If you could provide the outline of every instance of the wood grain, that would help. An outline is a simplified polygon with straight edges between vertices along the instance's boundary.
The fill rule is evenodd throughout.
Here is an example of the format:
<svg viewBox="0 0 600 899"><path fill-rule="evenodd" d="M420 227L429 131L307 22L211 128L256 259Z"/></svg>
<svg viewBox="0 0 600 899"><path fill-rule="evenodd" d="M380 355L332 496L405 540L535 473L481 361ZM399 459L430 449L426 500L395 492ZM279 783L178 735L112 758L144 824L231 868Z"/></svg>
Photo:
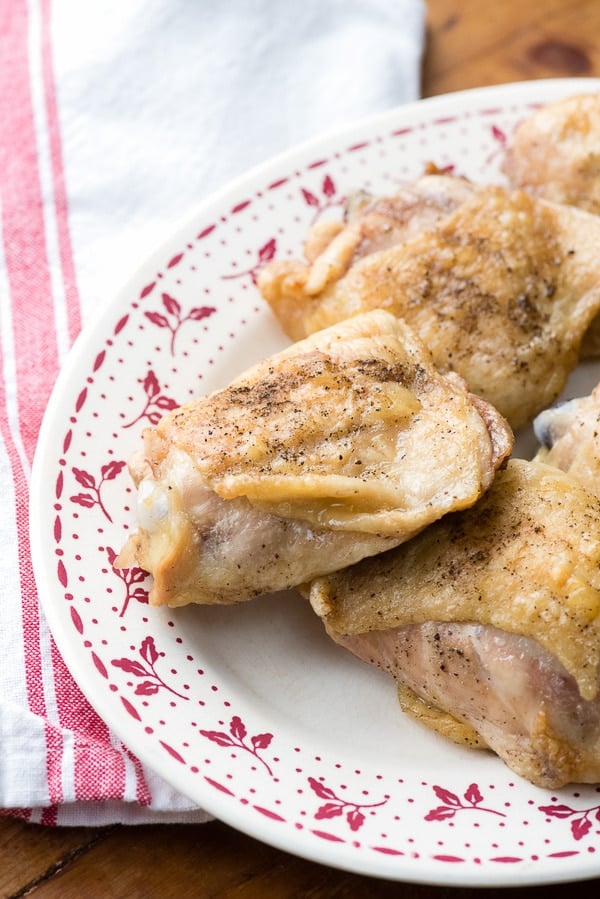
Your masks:
<svg viewBox="0 0 600 899"><path fill-rule="evenodd" d="M600 21L600 10L597 0L581 0L571 3L552 0L542 3L513 0L483 6L478 0L433 0L429 3L428 40L423 73L423 94L427 96L486 85L548 77L597 76L600 72L600 46L595 39Z"/></svg>
<svg viewBox="0 0 600 899"><path fill-rule="evenodd" d="M401 896L405 899L467 899L506 897L506 890L455 889L409 884L399 884L358 876L299 859L249 838L216 821L198 826L170 825L161 826L53 829L27 824L12 818L0 818L0 898L7 899L30 896L40 899L81 899L91 897L106 899L186 899L190 897L218 897L222 899L309 899ZM600 4L595 0L508 0L490 5L479 0L429 0L427 48L423 66L423 96L509 81L548 77L600 75ZM566 899L576 888L579 899L597 899L600 879L578 884L522 889L518 893L553 899Z"/></svg>
<svg viewBox="0 0 600 899"><path fill-rule="evenodd" d="M46 880L64 863L68 863L92 846L104 833L100 828L47 828L28 825L19 819L0 818L0 896L24 895L23 890L27 885Z"/></svg>

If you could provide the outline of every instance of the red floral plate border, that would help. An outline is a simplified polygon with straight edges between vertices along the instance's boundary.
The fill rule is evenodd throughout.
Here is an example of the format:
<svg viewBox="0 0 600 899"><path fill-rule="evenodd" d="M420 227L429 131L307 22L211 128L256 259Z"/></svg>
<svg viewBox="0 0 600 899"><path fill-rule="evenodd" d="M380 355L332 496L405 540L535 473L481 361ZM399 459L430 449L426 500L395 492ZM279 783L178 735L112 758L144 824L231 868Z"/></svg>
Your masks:
<svg viewBox="0 0 600 899"><path fill-rule="evenodd" d="M599 86L600 82L573 79L530 82L447 95L397 109L295 150L254 171L205 203L144 265L78 341L56 385L42 429L32 484L32 546L41 599L56 641L76 680L104 719L140 759L186 795L224 821L284 850L337 867L391 879L457 885L512 885L575 880L600 874L600 787L588 786L547 793L512 775L496 757L453 747L400 714L391 681L331 645L305 603L293 593L271 596L233 608L149 609L143 572L114 570L115 555L133 524L134 497L124 462L139 443L141 430L173 406L223 384L252 362L287 343L256 289L256 274L270 258L298 255L308 226L321 217L339 217L345 194L359 187L382 193L419 174L426 161L477 180L502 181L500 163L510 129L528 110L550 99ZM596 368L576 375L595 384Z"/></svg>

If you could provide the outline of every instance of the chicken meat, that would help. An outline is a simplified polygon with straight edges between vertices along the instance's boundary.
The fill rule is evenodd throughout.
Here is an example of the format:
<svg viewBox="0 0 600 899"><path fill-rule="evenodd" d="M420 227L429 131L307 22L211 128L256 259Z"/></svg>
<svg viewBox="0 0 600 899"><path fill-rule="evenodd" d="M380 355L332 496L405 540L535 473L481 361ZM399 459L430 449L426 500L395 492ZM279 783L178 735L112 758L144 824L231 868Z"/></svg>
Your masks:
<svg viewBox="0 0 600 899"><path fill-rule="evenodd" d="M592 492L600 496L600 383L594 389L590 395L572 399L545 410L536 417L533 424L535 434L540 444L536 459L566 471Z"/></svg>
<svg viewBox="0 0 600 899"><path fill-rule="evenodd" d="M131 460L130 469L137 488L137 531L130 537L118 560L122 567L138 566L152 574L151 604L228 603L296 585L401 543L447 512L471 505L490 486L496 470L512 450L513 436L508 424L488 403L469 393L460 377L439 375L426 348L406 325L387 312L373 311L329 328L256 365L225 388L166 414L156 427L144 430L144 447Z"/></svg>
<svg viewBox="0 0 600 899"><path fill-rule="evenodd" d="M518 125L511 136L503 164L504 170L512 186L524 189L534 196L557 203L571 205L595 215L600 214L600 93L580 93L543 106L525 117ZM600 354L600 318L596 318L584 336L581 348L582 358L597 358Z"/></svg>
<svg viewBox="0 0 600 899"><path fill-rule="evenodd" d="M337 238L323 250L326 265L319 255L311 262L276 261L263 268L259 280L260 290L289 335L295 339L369 309L384 309L403 319L416 331L432 353L435 364L441 372L455 371L463 377L472 391L490 401L516 430L555 400L578 361L582 337L600 310L600 266L596 249L600 242L600 218L572 208L534 199L522 191L509 191L497 186L480 186L471 190L463 185L457 189L466 195L453 211L440 216L437 223L413 237L352 260L352 255L342 255L336 268L333 250Z"/></svg>
<svg viewBox="0 0 600 899"><path fill-rule="evenodd" d="M304 288L306 293L312 295L323 290L327 285L338 279L360 258L398 245L427 230L456 209L477 190L477 186L466 179L439 173L431 164L422 177L402 187L392 196L374 196L364 191L355 192L347 200L343 222L328 220L315 223L309 230L304 247L305 260L310 266L310 272ZM295 339L307 336L301 319L294 325L292 319L297 306L293 305L285 311L289 336ZM295 263L285 262L282 267L287 276ZM305 272L305 263L297 263L300 278ZM280 264L275 262L269 272L274 273Z"/></svg>
<svg viewBox="0 0 600 899"><path fill-rule="evenodd" d="M361 659L390 673L396 679L402 708L424 724L460 744L494 750L512 770L539 786L557 788L570 782L600 782L600 500L569 475L545 463L512 460L497 475L488 493L471 509L445 517L403 545L337 573L314 580L309 589L310 601L332 639Z"/></svg>
<svg viewBox="0 0 600 899"><path fill-rule="evenodd" d="M538 108L524 118L511 135L503 165L504 170L513 185L526 190L535 196L558 203L572 205L596 214L600 213L600 93L579 93Z"/></svg>

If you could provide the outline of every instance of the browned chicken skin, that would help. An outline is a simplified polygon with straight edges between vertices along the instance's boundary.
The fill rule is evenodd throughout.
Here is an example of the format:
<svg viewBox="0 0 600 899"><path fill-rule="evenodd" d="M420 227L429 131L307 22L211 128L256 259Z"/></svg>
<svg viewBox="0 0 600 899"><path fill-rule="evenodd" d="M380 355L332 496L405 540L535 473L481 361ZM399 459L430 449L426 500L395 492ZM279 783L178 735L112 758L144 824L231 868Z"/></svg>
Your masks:
<svg viewBox="0 0 600 899"><path fill-rule="evenodd" d="M439 521L404 545L338 573L314 581L310 588L310 600L332 638L359 657L390 672L398 680L402 707L431 727L458 742L490 747L516 772L541 786L558 787L569 782L598 782L600 776L600 501L565 473L541 463L512 460L497 476L491 488L474 507Z"/></svg>
<svg viewBox="0 0 600 899"><path fill-rule="evenodd" d="M430 349L440 371L454 370L464 378L472 391L490 401L516 430L555 400L578 361L581 338L600 309L600 268L597 251L600 240L600 219L575 209L536 201L523 192L480 186L475 189L459 188L470 195L452 212L441 215L437 223L416 236L388 248L371 252L352 262L352 252L341 255L336 266L332 246L343 238L343 232L311 263L276 261L263 269L258 286L293 340L367 309L382 308L406 320Z"/></svg>
<svg viewBox="0 0 600 899"><path fill-rule="evenodd" d="M467 179L432 173L400 188L393 196L374 196L361 192L351 195L347 203L343 222L326 221L317 223L310 229L304 248L305 259L312 266L304 288L307 294L313 295L338 279L360 258L401 244L429 229L460 206L478 189ZM292 337L304 337L307 332L299 319L296 333L292 334L292 325L286 322L286 328ZM305 318L305 310L298 309L299 316ZM298 263L298 272L303 273L303 263Z"/></svg>
<svg viewBox="0 0 600 899"><path fill-rule="evenodd" d="M595 215L600 215L600 93L574 95L549 104L534 111L522 120L512 134L503 165L504 170L513 186L524 189L533 196L561 204L572 205ZM582 357L595 358L600 355L600 319L596 318L585 335L581 349Z"/></svg>
<svg viewBox="0 0 600 899"><path fill-rule="evenodd" d="M424 345L406 325L384 311L373 311L319 333L254 366L226 388L167 414L155 428L144 432L144 450L133 459L130 467L138 488L138 532L131 537L118 562L125 567L140 566L155 577L150 597L152 604L238 602L266 592L294 586L320 574L343 567L402 542L445 513L471 505L491 483L496 469L511 451L513 439L509 426L488 403L470 394L459 377L439 375Z"/></svg>
<svg viewBox="0 0 600 899"><path fill-rule="evenodd" d="M600 93L575 95L546 105L528 115L517 127L512 135L503 167L513 185L524 189L536 196L558 203L576 206L596 214L600 213Z"/></svg>

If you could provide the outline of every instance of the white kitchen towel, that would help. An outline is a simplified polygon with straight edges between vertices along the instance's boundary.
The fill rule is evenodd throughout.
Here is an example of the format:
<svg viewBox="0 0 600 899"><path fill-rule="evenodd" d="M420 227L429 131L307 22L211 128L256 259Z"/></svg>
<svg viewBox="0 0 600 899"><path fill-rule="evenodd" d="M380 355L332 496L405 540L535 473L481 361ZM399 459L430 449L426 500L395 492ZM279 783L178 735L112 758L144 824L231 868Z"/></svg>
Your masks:
<svg viewBox="0 0 600 899"><path fill-rule="evenodd" d="M0 0L0 487L5 503L0 522L2 621L0 635L0 809L30 821L54 824L146 823L152 821L201 821L209 817L137 760L89 706L61 660L38 604L28 542L29 477L40 423L56 374L80 329L148 255L203 198L249 168L303 140L418 97L425 14L423 0L303 0L302 4L275 0L108 0L88 4L75 0Z"/></svg>

